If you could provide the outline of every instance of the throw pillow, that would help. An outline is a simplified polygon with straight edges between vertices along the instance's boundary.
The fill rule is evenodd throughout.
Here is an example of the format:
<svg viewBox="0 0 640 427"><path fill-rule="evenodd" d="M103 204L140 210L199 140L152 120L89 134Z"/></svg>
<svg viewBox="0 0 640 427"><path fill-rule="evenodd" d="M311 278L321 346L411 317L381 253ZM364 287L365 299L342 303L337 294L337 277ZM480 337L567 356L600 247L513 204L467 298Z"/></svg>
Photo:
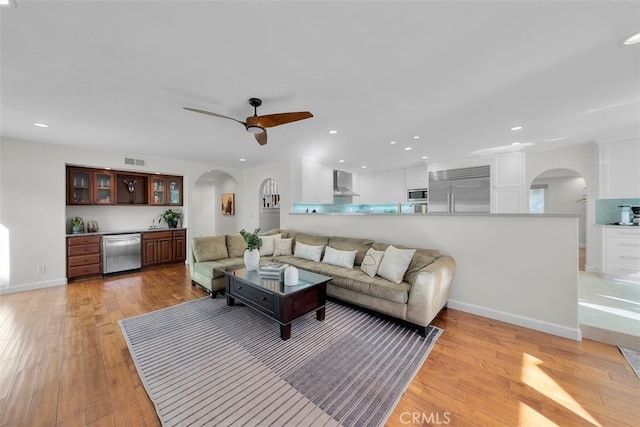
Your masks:
<svg viewBox="0 0 640 427"><path fill-rule="evenodd" d="M320 261L322 253L324 246L313 246L305 244L300 242L296 242L294 256L295 257L301 258L313 261L318 262Z"/></svg>
<svg viewBox="0 0 640 427"><path fill-rule="evenodd" d="M262 241L262 245L259 250L260 255L269 256L273 255L275 247L275 243L281 239L281 234L276 234L274 235L264 236L260 236Z"/></svg>
<svg viewBox="0 0 640 427"><path fill-rule="evenodd" d="M273 256L288 256L292 255L292 244L293 238L282 238L274 243L274 247Z"/></svg>
<svg viewBox="0 0 640 427"><path fill-rule="evenodd" d="M361 264L361 270L371 277L374 277L378 271L381 262L385 253L384 251L379 251L369 248L366 253Z"/></svg>
<svg viewBox="0 0 640 427"><path fill-rule="evenodd" d="M401 283L413 256L417 249L398 249L391 245L389 245L386 249L381 263L378 270L377 274L386 279L397 284Z"/></svg>
<svg viewBox="0 0 640 427"><path fill-rule="evenodd" d="M358 251L356 250L351 251L341 250L335 249L327 245L325 252L322 262L325 263L348 268L353 268L356 255Z"/></svg>

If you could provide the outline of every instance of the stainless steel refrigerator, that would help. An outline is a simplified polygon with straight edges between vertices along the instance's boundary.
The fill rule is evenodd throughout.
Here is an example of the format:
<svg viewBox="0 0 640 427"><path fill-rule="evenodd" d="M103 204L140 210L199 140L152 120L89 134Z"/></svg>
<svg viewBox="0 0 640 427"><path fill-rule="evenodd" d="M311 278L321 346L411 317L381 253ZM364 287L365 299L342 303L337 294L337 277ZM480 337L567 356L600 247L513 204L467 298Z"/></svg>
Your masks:
<svg viewBox="0 0 640 427"><path fill-rule="evenodd" d="M437 212L444 213L490 213L490 187L489 166L475 167L433 172L429 172L428 207L429 213Z"/></svg>

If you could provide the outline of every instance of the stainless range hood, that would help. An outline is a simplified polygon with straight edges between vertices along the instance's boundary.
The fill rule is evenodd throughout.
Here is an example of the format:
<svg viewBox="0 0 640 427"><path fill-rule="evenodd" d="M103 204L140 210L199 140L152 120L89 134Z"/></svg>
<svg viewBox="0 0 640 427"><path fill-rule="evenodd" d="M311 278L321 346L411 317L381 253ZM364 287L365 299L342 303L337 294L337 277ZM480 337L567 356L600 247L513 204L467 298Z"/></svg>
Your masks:
<svg viewBox="0 0 640 427"><path fill-rule="evenodd" d="M333 170L333 196L359 196L359 194L352 191L352 173L344 171L338 170Z"/></svg>

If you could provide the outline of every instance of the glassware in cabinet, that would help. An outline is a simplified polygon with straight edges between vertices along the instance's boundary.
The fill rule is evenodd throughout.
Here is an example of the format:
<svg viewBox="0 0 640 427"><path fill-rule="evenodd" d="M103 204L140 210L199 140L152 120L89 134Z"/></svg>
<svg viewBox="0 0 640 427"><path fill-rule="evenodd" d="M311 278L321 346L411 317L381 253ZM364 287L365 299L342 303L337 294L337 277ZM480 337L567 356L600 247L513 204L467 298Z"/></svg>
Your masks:
<svg viewBox="0 0 640 427"><path fill-rule="evenodd" d="M94 204L115 204L114 189L115 188L114 181L114 173L109 171L96 171L94 174Z"/></svg>
<svg viewBox="0 0 640 427"><path fill-rule="evenodd" d="M182 177L167 177L168 193L169 198L168 203L170 205L183 206L182 187Z"/></svg>
<svg viewBox="0 0 640 427"><path fill-rule="evenodd" d="M92 204L92 172L86 169L68 168L68 185L67 204L73 205L76 204Z"/></svg>
<svg viewBox="0 0 640 427"><path fill-rule="evenodd" d="M166 205L166 179L164 178L152 177L150 180L150 187L149 185L150 193L150 197L149 204L154 205Z"/></svg>

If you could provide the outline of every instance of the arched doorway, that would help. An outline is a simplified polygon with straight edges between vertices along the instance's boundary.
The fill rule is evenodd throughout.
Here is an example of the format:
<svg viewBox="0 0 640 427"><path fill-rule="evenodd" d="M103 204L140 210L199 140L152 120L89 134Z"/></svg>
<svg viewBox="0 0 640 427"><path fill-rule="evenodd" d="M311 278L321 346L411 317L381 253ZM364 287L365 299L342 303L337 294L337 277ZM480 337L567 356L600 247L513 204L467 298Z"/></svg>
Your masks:
<svg viewBox="0 0 640 427"><path fill-rule="evenodd" d="M271 178L267 178L261 183L258 196L259 214L259 226L262 231L266 231L280 227L280 201L279 186L275 179Z"/></svg>
<svg viewBox="0 0 640 427"><path fill-rule="evenodd" d="M584 270L586 258L586 205L587 185L583 175L571 169L551 169L541 173L531 182L529 200L529 212L534 213L569 213L578 215L579 221L580 270Z"/></svg>
<svg viewBox="0 0 640 427"><path fill-rule="evenodd" d="M190 221L190 232L193 237L209 235L226 234L233 234L238 232L236 215L223 215L221 208L221 199L223 194L236 193L237 185L237 181L230 175L224 171L216 170L211 170L199 176L194 184L192 202L190 208L191 212Z"/></svg>

